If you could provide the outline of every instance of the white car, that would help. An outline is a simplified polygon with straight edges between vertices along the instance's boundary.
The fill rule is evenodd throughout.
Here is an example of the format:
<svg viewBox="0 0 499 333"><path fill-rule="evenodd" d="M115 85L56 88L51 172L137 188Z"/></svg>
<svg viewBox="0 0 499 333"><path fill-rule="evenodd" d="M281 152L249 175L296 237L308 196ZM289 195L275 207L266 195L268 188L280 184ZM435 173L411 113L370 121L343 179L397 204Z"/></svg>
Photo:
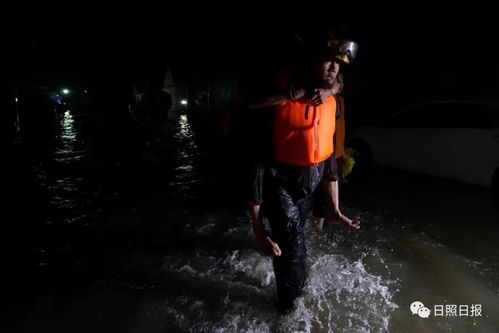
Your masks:
<svg viewBox="0 0 499 333"><path fill-rule="evenodd" d="M491 104L478 102L450 101L440 101L421 104L405 109L391 116L377 125L360 127L354 130L348 141L348 145L355 149L357 158L360 163L359 168L363 169L370 163L457 180L487 187L499 185L499 104Z"/></svg>

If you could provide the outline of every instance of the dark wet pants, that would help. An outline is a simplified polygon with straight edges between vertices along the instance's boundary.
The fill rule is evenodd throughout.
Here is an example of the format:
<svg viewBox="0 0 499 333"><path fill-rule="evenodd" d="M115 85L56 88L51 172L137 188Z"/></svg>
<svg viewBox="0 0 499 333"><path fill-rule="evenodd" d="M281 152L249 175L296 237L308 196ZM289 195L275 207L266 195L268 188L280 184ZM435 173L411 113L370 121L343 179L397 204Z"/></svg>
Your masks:
<svg viewBox="0 0 499 333"><path fill-rule="evenodd" d="M304 226L306 218L312 207L313 192L321 180L324 167L322 163L316 166L310 167L280 166L271 168L265 175L264 196L264 213L268 218L272 233L272 239L277 242L282 252L281 256L275 257L273 263L279 301L282 306L286 307L291 306L293 301L301 294L306 278L306 251L304 235Z"/></svg>

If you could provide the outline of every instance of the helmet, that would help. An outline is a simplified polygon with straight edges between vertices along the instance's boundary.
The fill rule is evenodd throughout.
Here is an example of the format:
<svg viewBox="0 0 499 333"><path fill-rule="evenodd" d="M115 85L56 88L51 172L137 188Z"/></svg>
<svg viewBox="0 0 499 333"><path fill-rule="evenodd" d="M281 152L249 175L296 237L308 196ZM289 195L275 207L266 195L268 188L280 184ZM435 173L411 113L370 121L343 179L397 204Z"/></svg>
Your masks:
<svg viewBox="0 0 499 333"><path fill-rule="evenodd" d="M336 58L343 62L350 65L355 58L357 53L358 48L358 44L354 41L350 40L341 40L343 41L339 41L338 53L336 56Z"/></svg>
<svg viewBox="0 0 499 333"><path fill-rule="evenodd" d="M304 37L297 35L293 36L304 46L304 50L306 53L328 59L336 59L346 64L351 64L354 60L356 56L358 48L358 43L350 39L338 39L334 33L327 31L328 32L314 33L309 33L309 35Z"/></svg>

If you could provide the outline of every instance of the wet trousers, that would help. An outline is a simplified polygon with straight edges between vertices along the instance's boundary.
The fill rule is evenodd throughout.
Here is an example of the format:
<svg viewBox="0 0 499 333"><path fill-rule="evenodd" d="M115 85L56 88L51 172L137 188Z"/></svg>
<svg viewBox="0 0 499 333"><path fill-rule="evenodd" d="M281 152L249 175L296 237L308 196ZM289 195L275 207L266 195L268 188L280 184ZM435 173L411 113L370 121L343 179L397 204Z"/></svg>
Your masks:
<svg viewBox="0 0 499 333"><path fill-rule="evenodd" d="M279 301L282 306L291 306L294 300L301 295L306 279L306 250L304 234L304 227L307 216L312 209L313 193L321 180L324 167L322 163L316 166L306 167L286 166L282 165L270 168L269 172L264 173L264 188L263 213L268 219L272 233L271 237L279 245L282 255L274 258L273 263Z"/></svg>

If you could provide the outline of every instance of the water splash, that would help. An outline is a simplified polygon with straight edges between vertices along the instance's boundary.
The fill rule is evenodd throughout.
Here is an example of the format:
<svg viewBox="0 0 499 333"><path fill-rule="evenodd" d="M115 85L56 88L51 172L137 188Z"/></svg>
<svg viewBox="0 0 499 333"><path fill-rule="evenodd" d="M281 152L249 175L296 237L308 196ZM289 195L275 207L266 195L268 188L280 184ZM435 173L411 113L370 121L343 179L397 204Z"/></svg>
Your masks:
<svg viewBox="0 0 499 333"><path fill-rule="evenodd" d="M334 254L335 245L332 243L319 251L312 245L312 255L308 257L309 276L303 297L298 300L296 312L286 316L278 316L274 307L276 301L274 277L271 259L262 256L255 248L240 247L230 251L222 251L214 249L199 249L190 255L185 253L173 253L163 258L161 274L164 280L174 285L174 289L143 302L135 323L134 332L155 332L154 324L163 323L161 329L179 330L189 332L207 331L212 332L369 332L387 332L391 314L397 307L393 300L394 292L394 283L380 276L369 273L362 260L355 261L343 254ZM233 242L250 235L249 224L231 228L218 237L218 242ZM319 236L312 235L311 242L317 241ZM204 225L211 224L209 218Z"/></svg>

